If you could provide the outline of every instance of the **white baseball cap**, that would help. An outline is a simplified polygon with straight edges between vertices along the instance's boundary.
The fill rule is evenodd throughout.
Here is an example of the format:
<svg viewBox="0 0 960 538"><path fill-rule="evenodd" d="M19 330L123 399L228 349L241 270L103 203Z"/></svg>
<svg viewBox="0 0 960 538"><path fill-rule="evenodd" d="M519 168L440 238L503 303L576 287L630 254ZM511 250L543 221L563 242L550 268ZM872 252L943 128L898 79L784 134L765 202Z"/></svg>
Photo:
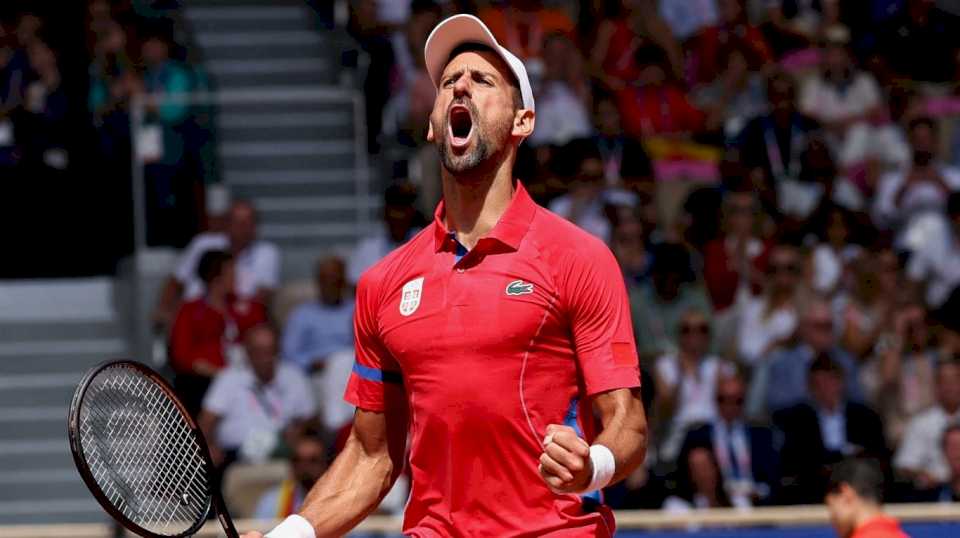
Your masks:
<svg viewBox="0 0 960 538"><path fill-rule="evenodd" d="M440 78L453 50L461 44L472 43L488 46L502 58L509 67L519 84L524 108L531 110L535 109L533 94L525 66L522 61L504 47L500 46L490 31L481 20L474 16L465 14L459 14L450 17L439 23L433 30L427 39L424 51L426 68L435 86L439 88Z"/></svg>

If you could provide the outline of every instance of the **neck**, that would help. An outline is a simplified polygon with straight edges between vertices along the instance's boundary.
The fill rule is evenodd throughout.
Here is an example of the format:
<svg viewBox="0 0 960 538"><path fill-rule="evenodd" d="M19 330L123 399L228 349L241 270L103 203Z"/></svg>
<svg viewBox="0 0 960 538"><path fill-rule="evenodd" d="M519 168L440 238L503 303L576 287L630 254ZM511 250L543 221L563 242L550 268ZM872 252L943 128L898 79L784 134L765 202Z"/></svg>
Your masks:
<svg viewBox="0 0 960 538"><path fill-rule="evenodd" d="M855 522L854 529L859 528L870 520L873 519L882 514L882 512L879 506L871 503L864 505L855 518Z"/></svg>
<svg viewBox="0 0 960 538"><path fill-rule="evenodd" d="M207 297L207 301L210 305L216 309L221 310L225 309L227 304L227 293L221 290L215 289L210 291Z"/></svg>
<svg viewBox="0 0 960 538"><path fill-rule="evenodd" d="M492 229L509 206L515 191L512 180L513 158L502 160L498 167L488 172L481 172L464 180L458 180L451 173L444 169L442 178L445 213L445 221L448 228L456 232L458 241L468 249L473 249L479 240Z"/></svg>

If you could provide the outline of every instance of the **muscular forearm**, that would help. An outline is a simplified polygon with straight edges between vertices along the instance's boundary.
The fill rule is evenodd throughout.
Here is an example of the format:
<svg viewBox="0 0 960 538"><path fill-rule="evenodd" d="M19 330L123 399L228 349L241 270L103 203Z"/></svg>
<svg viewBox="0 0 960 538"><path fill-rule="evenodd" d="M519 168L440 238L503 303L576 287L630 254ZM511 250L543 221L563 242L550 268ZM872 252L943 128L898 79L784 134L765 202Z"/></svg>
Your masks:
<svg viewBox="0 0 960 538"><path fill-rule="evenodd" d="M375 509L394 483L402 467L399 457L392 459L387 450L369 451L353 432L343 450L325 474L311 490L304 501L300 514L313 525L317 538L344 535Z"/></svg>
<svg viewBox="0 0 960 538"><path fill-rule="evenodd" d="M594 401L600 412L603 423L603 429L593 443L607 447L613 454L617 465L611 484L627 477L644 461L647 444L647 424L638 389L631 391L624 390L601 395Z"/></svg>

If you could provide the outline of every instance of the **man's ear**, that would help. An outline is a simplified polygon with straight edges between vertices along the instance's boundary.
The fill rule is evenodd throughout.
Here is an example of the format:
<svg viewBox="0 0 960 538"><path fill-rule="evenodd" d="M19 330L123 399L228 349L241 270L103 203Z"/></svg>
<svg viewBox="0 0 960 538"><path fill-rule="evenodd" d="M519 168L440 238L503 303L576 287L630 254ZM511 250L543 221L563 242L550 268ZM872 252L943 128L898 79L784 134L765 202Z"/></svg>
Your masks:
<svg viewBox="0 0 960 538"><path fill-rule="evenodd" d="M533 133L535 125L535 114L533 110L527 109L520 109L516 111L511 134L514 136L525 139Z"/></svg>

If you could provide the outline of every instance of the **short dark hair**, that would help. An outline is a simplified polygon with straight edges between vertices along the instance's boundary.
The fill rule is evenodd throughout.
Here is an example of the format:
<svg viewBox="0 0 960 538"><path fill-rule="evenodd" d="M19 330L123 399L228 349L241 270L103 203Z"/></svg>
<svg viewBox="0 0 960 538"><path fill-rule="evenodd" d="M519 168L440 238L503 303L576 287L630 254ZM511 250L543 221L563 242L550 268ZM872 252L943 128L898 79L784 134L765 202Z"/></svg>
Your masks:
<svg viewBox="0 0 960 538"><path fill-rule="evenodd" d="M882 502L885 479L883 472L879 464L875 460L863 458L852 458L837 463L832 467L827 489L827 493L836 493L842 484L847 484L862 498L878 504Z"/></svg>
<svg viewBox="0 0 960 538"><path fill-rule="evenodd" d="M930 128L936 135L937 131L937 126L936 122L932 117L923 115L925 116L919 116L912 119L908 122L908 132L913 132L917 128L923 126Z"/></svg>
<svg viewBox="0 0 960 538"><path fill-rule="evenodd" d="M218 250L210 250L203 253L197 265L197 276L206 284L208 284L221 275L223 271L224 266L233 259L232 255L226 251Z"/></svg>
<svg viewBox="0 0 960 538"><path fill-rule="evenodd" d="M459 54L467 52L488 52L500 57L499 53L486 44L471 42L466 42L459 45L452 50L448 58L446 63L448 63ZM525 108L519 82L505 59L503 64L507 64L509 75L508 80L513 90L513 99L514 111Z"/></svg>

